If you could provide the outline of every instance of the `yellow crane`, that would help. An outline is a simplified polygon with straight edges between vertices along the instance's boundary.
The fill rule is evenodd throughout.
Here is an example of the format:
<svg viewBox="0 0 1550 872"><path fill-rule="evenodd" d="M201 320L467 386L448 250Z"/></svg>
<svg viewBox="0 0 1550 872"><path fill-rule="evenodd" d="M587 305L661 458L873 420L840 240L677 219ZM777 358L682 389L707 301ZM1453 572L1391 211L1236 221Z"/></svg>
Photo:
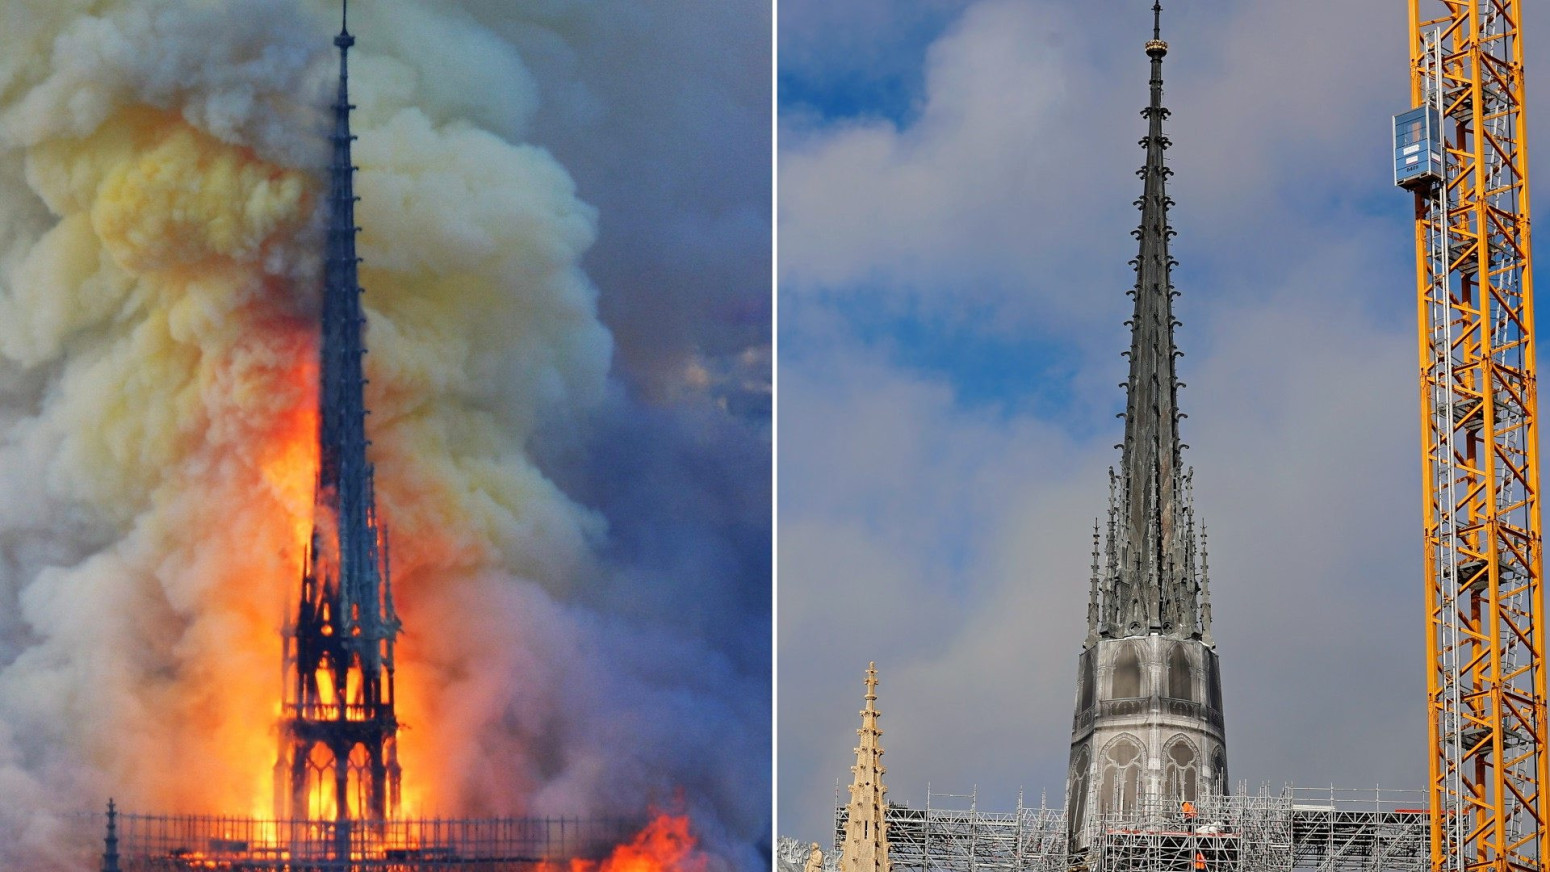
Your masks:
<svg viewBox="0 0 1550 872"><path fill-rule="evenodd" d="M1544 870L1550 861L1545 786L1549 785L1537 416L1521 19L1523 0L1408 0L1413 108L1395 118L1395 182L1415 195L1429 701L1431 861L1433 870Z"/></svg>

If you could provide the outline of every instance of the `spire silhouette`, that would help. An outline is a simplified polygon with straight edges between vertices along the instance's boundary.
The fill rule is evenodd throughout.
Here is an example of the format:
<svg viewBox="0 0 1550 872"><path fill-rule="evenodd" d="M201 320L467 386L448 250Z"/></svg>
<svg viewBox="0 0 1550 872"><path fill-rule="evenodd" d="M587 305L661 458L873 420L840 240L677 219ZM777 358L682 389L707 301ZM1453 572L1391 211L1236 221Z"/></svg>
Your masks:
<svg viewBox="0 0 1550 872"><path fill-rule="evenodd" d="M110 798L107 805L106 824L106 832L104 840L104 850L101 863L101 872L120 872L118 842L116 827L117 810L114 800Z"/></svg>

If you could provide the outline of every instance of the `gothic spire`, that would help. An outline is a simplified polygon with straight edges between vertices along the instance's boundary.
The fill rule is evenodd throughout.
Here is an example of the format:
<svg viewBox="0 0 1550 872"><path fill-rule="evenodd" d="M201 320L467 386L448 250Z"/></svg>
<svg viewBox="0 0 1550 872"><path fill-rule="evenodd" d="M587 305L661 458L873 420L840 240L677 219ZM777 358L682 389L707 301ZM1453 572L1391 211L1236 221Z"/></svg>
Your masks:
<svg viewBox="0 0 1550 872"><path fill-rule="evenodd" d="M1142 216L1134 235L1139 244L1138 256L1130 263L1135 269L1128 380L1120 476L1120 494L1110 546L1118 553L1118 565L1105 586L1105 617L1119 635L1133 635L1153 632L1195 634L1197 602L1193 568L1194 551L1189 546L1189 508L1183 482L1175 360L1180 354L1175 347L1171 271L1169 206L1166 184L1171 172L1164 159L1170 143L1162 127L1170 112L1163 105L1162 63L1169 47L1161 38L1161 3L1153 3L1153 37L1144 45L1151 65L1149 106L1141 112L1147 120L1147 134L1141 141L1146 161L1138 173L1144 188L1136 203Z"/></svg>
<svg viewBox="0 0 1550 872"><path fill-rule="evenodd" d="M342 13L341 32L333 39L340 52L340 69L332 138L321 348L319 500L334 511L338 532L339 573L345 606L359 605L363 621L379 617L375 551L376 547L372 470L366 459L363 359L366 352L362 332L364 320L360 299L353 184L352 141L348 87L348 51L355 41L347 28L347 12Z"/></svg>
<svg viewBox="0 0 1550 872"><path fill-rule="evenodd" d="M879 713L876 708L877 673L874 662L869 664L866 679L865 708L861 711L862 725L857 731L858 740L845 828L845 838L840 861L840 872L890 872L888 833L885 815L887 790L883 783L885 768L881 763L882 749L879 739L883 732L877 725Z"/></svg>

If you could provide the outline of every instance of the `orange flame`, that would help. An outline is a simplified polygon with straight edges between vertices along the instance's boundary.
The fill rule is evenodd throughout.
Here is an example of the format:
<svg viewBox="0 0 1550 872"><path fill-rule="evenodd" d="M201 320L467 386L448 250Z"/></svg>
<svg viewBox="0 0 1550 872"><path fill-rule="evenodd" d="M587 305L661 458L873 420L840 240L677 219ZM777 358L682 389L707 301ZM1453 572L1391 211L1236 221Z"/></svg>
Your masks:
<svg viewBox="0 0 1550 872"><path fill-rule="evenodd" d="M664 814L658 815L628 843L616 846L606 860L598 861L571 859L568 872L706 872L709 865L709 856L697 849L697 840L691 832L689 818L685 815ZM546 863L541 866L541 872L559 872L554 865Z"/></svg>

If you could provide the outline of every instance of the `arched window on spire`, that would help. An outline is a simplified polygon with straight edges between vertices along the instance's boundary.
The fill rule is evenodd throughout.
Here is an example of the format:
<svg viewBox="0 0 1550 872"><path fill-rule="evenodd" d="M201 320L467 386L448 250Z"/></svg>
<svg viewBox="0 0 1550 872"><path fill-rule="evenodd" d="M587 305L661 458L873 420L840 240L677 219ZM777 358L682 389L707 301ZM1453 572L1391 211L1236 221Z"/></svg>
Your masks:
<svg viewBox="0 0 1550 872"><path fill-rule="evenodd" d="M1083 830L1088 797L1089 778L1091 765L1090 747L1084 742L1074 756L1068 780L1068 790L1067 805L1070 836L1075 840Z"/></svg>
<svg viewBox="0 0 1550 872"><path fill-rule="evenodd" d="M1214 786L1216 792L1223 796L1230 795L1230 785L1228 777L1227 763L1224 750L1218 747L1212 755L1212 767L1211 782Z"/></svg>
<svg viewBox="0 0 1550 872"><path fill-rule="evenodd" d="M1141 668L1139 656L1134 644L1125 644L1115 659L1111 680L1111 691L1110 698L1115 699L1137 698L1141 696Z"/></svg>
<svg viewBox="0 0 1550 872"><path fill-rule="evenodd" d="M1190 662L1183 645L1174 645L1168 659L1168 696L1175 699L1195 701L1195 696Z"/></svg>
<svg viewBox="0 0 1550 872"><path fill-rule="evenodd" d="M1104 814L1132 812L1137 808L1141 779L1145 764L1145 753L1140 743L1131 737L1122 735L1111 742L1103 751L1099 804L1099 811Z"/></svg>
<svg viewBox="0 0 1550 872"><path fill-rule="evenodd" d="M1218 712L1222 711L1222 694L1219 667L1219 663L1215 658L1208 655L1206 659L1206 672L1208 688L1208 697L1211 707Z"/></svg>
<svg viewBox="0 0 1550 872"><path fill-rule="evenodd" d="M1198 791L1199 759L1195 748L1184 736L1178 735L1173 738L1165 748L1164 757L1164 776L1166 795L1172 803L1197 800Z"/></svg>
<svg viewBox="0 0 1550 872"><path fill-rule="evenodd" d="M1095 674L1095 652L1090 650L1081 655L1080 661L1078 702L1077 709L1079 713L1089 711L1093 703Z"/></svg>

